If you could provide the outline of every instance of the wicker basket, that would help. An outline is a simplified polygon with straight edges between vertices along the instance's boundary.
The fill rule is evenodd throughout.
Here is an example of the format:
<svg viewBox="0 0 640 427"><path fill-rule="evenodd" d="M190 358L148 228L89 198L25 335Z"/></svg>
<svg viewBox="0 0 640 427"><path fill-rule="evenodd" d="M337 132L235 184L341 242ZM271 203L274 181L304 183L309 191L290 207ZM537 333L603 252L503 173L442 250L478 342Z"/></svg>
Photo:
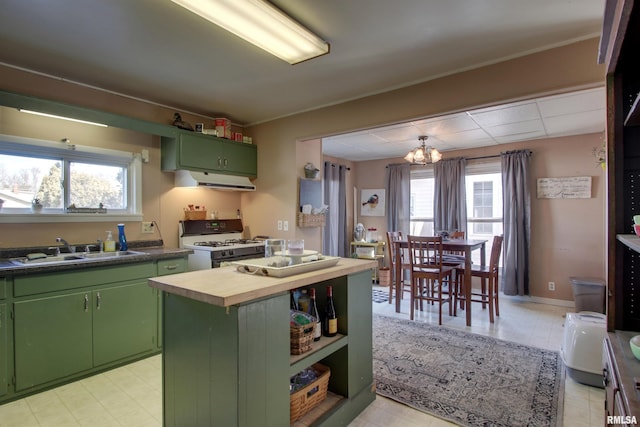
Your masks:
<svg viewBox="0 0 640 427"><path fill-rule="evenodd" d="M205 210L185 210L184 213L184 219L187 220L203 220L207 218L207 211Z"/></svg>
<svg viewBox="0 0 640 427"><path fill-rule="evenodd" d="M295 313L301 314L308 318L311 322L307 324L298 326L290 323L290 353L294 355L302 354L311 350L314 340L314 332L317 321L315 318L304 312L300 312L293 310L291 310L292 315Z"/></svg>
<svg viewBox="0 0 640 427"><path fill-rule="evenodd" d="M305 214L299 212L297 215L297 223L299 227L321 227L325 226L325 214Z"/></svg>
<svg viewBox="0 0 640 427"><path fill-rule="evenodd" d="M330 368L321 364L317 363L311 366L318 374L318 378L304 388L297 391L290 395L290 423L294 422L310 411L324 400L327 396L330 373Z"/></svg>
<svg viewBox="0 0 640 427"><path fill-rule="evenodd" d="M319 174L319 170L317 169L310 169L304 168L305 178L310 179L315 179L317 178Z"/></svg>

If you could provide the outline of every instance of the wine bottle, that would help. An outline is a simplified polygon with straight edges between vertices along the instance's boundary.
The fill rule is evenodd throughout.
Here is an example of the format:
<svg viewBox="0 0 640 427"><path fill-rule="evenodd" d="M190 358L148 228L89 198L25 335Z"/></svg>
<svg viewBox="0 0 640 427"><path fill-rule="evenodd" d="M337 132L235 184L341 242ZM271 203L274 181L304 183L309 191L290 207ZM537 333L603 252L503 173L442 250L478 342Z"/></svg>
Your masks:
<svg viewBox="0 0 640 427"><path fill-rule="evenodd" d="M315 326L314 333L314 341L320 340L322 333L322 326L320 317L317 309L315 288L310 288L310 292L309 313L317 319L317 322Z"/></svg>
<svg viewBox="0 0 640 427"><path fill-rule="evenodd" d="M337 317L334 304L332 286L327 286L326 304L325 311L325 316L323 322L323 334L327 337L334 337L337 333Z"/></svg>

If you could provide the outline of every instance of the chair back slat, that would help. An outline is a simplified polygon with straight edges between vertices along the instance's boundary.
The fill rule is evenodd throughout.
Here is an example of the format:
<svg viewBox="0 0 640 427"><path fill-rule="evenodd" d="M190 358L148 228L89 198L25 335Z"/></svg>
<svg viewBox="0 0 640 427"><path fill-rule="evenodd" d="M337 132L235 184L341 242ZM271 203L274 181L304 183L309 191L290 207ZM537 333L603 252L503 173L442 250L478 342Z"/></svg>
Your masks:
<svg viewBox="0 0 640 427"><path fill-rule="evenodd" d="M430 237L422 236L408 236L408 244L410 260L414 270L417 271L427 269L441 269L443 260L442 241L442 236L436 236Z"/></svg>

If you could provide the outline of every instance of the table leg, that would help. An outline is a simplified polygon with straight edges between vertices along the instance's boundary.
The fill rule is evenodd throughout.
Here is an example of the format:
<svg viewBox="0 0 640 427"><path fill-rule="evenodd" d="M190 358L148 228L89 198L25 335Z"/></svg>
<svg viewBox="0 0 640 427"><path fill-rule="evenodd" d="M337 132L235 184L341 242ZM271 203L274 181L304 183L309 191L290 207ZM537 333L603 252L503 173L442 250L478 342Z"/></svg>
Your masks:
<svg viewBox="0 0 640 427"><path fill-rule="evenodd" d="M472 251L470 247L465 247L465 271L464 278L465 300L466 324L467 326L471 326L471 306L472 308L471 299L472 290L471 288L472 284L471 269L471 253Z"/></svg>
<svg viewBox="0 0 640 427"><path fill-rule="evenodd" d="M400 254L401 249L399 244L394 244L395 256L395 309L398 314L401 310L401 301L400 297L403 291L402 287L402 270L400 260Z"/></svg>

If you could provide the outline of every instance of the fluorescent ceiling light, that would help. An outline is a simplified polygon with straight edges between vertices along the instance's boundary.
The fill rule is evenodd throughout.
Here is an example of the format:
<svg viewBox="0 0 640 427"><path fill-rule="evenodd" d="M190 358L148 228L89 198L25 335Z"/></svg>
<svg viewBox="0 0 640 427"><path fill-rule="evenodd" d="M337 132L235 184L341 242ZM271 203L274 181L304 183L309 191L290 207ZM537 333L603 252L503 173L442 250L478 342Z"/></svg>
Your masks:
<svg viewBox="0 0 640 427"><path fill-rule="evenodd" d="M265 0L171 0L175 3L206 19L287 62L295 64L325 54L329 52L329 44L324 41Z"/></svg>
<svg viewBox="0 0 640 427"><path fill-rule="evenodd" d="M71 121L81 123L104 127L108 126L105 124L94 122L77 119L61 116L45 113L29 110L21 109L17 109L21 112L42 116L59 119Z"/></svg>

